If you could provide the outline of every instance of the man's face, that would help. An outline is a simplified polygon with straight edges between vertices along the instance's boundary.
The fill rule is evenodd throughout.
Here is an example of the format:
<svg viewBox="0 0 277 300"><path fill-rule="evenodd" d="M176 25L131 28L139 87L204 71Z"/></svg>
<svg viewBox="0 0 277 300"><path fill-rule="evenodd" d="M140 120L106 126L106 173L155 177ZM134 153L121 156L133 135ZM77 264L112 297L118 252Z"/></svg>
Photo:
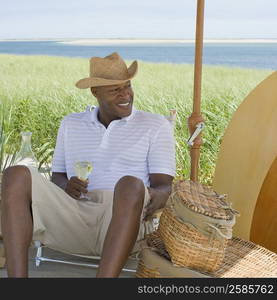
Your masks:
<svg viewBox="0 0 277 300"><path fill-rule="evenodd" d="M131 114L132 110L133 100L133 96L134 94L131 86L131 82L129 81L122 84L92 88L92 92L97 99L99 103L100 108L102 112L108 115L112 118L119 118L126 117Z"/></svg>

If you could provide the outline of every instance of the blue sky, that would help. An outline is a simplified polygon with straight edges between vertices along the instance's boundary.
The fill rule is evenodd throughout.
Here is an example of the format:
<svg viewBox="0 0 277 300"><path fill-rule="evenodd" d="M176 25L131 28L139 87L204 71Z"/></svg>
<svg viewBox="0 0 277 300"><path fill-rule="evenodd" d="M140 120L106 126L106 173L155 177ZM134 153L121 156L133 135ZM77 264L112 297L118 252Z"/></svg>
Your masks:
<svg viewBox="0 0 277 300"><path fill-rule="evenodd" d="M196 0L72 0L0 0L0 39L29 38L183 38L190 39L195 37L195 27ZM205 25L204 38L277 38L277 0L206 0L205 13Z"/></svg>

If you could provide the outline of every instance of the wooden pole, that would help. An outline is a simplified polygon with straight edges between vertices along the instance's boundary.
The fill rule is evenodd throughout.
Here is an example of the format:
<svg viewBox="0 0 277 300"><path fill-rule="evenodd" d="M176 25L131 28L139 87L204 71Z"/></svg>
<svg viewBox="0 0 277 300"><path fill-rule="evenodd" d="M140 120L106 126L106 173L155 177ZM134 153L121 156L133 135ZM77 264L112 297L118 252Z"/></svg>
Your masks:
<svg viewBox="0 0 277 300"><path fill-rule="evenodd" d="M193 105L193 111L188 120L188 126L191 135L195 131L196 125L200 122L204 122L201 113L201 88L202 70L203 40L204 18L204 12L205 0L198 0L197 3L196 29L195 46L195 52L194 75L194 82ZM201 132L194 141L194 144L190 148L191 166L190 179L195 182L198 181L198 171L200 152L200 147L202 144Z"/></svg>

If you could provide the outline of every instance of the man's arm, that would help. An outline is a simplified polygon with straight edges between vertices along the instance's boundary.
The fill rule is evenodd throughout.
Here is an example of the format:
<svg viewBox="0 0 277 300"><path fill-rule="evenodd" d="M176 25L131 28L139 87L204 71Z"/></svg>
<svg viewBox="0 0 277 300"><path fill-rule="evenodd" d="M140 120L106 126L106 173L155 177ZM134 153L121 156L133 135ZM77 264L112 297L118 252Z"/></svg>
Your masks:
<svg viewBox="0 0 277 300"><path fill-rule="evenodd" d="M52 174L51 181L62 189L65 190L67 184L69 180L68 179L66 173L54 172Z"/></svg>
<svg viewBox="0 0 277 300"><path fill-rule="evenodd" d="M84 194L88 192L87 187L89 182L78 179L76 176L71 177L69 181L66 174L66 173L53 172L52 174L51 181L65 191L67 194L76 199L80 198L81 193L85 193Z"/></svg>
<svg viewBox="0 0 277 300"><path fill-rule="evenodd" d="M145 211L145 220L149 219L154 213L156 211L164 207L171 193L172 182L174 178L175 177L165 174L155 173L157 174L151 174L149 175L150 179L150 186L148 189L150 196L150 201L148 205L146 206Z"/></svg>

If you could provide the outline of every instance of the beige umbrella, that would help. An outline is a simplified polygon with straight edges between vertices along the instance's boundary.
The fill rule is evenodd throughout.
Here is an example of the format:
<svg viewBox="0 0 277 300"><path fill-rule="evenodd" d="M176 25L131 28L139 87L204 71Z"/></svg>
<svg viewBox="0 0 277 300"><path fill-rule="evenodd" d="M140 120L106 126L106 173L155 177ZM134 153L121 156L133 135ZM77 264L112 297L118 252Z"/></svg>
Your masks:
<svg viewBox="0 0 277 300"><path fill-rule="evenodd" d="M204 120L201 114L201 88L202 66L203 38L204 18L204 10L205 0L198 0L197 3L196 29L195 48L194 78L193 110L192 113L188 119L188 124L189 130L191 135L187 143L190 145L191 166L190 179L195 182L198 181L198 171L200 152L200 147L202 143L201 135L201 131L204 127Z"/></svg>

